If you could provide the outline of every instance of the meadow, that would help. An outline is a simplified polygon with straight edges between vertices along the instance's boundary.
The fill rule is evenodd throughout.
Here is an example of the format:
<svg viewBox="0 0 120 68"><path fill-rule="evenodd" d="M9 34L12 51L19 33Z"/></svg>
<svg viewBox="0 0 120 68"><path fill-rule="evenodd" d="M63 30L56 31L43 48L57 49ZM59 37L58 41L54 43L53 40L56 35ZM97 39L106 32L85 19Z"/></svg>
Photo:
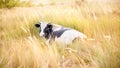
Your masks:
<svg viewBox="0 0 120 68"><path fill-rule="evenodd" d="M120 7L119 3L96 3L86 2L85 4L79 5L74 4L72 5L56 5L36 7L16 7L9 9L5 8L1 8L0 11L0 68L120 68ZM68 46L60 44L55 43L49 46L45 44L45 39L39 37L39 29L35 28L34 24L39 22L42 21L46 21L52 23L60 24L60 25L72 28L84 33L92 40L87 40L83 42L79 41L76 41Z"/></svg>

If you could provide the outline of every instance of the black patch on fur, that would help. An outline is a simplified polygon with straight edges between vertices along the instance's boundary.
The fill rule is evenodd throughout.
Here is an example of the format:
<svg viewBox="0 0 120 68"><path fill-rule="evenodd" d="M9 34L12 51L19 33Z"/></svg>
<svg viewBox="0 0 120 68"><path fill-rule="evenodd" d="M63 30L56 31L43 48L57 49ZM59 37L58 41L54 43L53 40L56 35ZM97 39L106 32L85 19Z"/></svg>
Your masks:
<svg viewBox="0 0 120 68"><path fill-rule="evenodd" d="M61 36L65 31L70 30L68 29L61 29L57 31L54 31L51 36L51 38L53 38L57 37L57 38Z"/></svg>
<svg viewBox="0 0 120 68"><path fill-rule="evenodd" d="M44 30L45 35L44 35L46 39L48 39L52 33L53 32L52 27L53 27L50 23L48 24L47 25Z"/></svg>

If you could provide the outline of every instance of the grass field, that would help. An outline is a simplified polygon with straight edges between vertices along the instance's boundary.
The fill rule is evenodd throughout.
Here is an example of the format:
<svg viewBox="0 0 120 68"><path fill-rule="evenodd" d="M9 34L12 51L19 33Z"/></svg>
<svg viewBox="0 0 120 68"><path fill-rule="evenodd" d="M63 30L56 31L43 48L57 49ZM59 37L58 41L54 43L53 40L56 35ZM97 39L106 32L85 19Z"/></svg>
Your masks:
<svg viewBox="0 0 120 68"><path fill-rule="evenodd" d="M120 68L120 7L119 3L94 3L88 2L79 6L81 5L54 5L50 6L34 7L15 7L10 9L6 9L4 8L0 9L0 68ZM74 42L76 43L71 44L68 46L60 44L54 44L49 46L45 44L45 39L40 38L39 35L39 29L35 28L34 24L39 22L40 21L45 21L58 24L78 30L82 32L88 36L88 38L91 38L95 40L87 40L83 42L79 41Z"/></svg>

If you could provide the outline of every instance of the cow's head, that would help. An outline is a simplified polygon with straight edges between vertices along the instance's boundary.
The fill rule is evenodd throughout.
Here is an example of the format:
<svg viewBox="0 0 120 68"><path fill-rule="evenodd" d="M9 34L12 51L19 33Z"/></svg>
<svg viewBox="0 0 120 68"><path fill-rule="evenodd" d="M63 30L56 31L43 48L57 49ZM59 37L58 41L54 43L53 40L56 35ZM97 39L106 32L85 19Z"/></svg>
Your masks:
<svg viewBox="0 0 120 68"><path fill-rule="evenodd" d="M40 37L46 37L44 38L48 39L53 31L53 29L52 31L53 25L49 23L44 22L40 22L40 23L34 25L38 28L40 28Z"/></svg>

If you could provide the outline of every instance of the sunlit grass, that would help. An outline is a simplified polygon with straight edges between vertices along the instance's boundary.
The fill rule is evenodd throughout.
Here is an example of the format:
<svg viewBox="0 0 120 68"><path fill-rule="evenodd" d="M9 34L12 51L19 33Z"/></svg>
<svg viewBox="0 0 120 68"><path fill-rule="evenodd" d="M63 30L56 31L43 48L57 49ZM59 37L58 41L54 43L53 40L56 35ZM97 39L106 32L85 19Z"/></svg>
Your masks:
<svg viewBox="0 0 120 68"><path fill-rule="evenodd" d="M0 9L0 60L0 68L18 68L16 67L25 68L67 68L65 67L72 68L119 68L120 66L120 41L119 43L120 37L120 17L119 12L120 10L118 9L120 6L108 5L106 6L110 6L111 12L107 11L107 7L105 8L100 4L94 7L94 6L87 3L86 5L74 7L64 7L60 6L58 9L58 6L48 6L40 7L22 8L18 7L10 9ZM80 41L76 41L68 46L56 43L53 43L55 44L49 46L45 44L45 39L41 39L39 36L39 29L35 28L33 24L38 23L38 21L47 21L53 23L59 24L68 27L73 28L82 32L88 36L88 38L91 38L95 40L87 40L83 42Z"/></svg>

